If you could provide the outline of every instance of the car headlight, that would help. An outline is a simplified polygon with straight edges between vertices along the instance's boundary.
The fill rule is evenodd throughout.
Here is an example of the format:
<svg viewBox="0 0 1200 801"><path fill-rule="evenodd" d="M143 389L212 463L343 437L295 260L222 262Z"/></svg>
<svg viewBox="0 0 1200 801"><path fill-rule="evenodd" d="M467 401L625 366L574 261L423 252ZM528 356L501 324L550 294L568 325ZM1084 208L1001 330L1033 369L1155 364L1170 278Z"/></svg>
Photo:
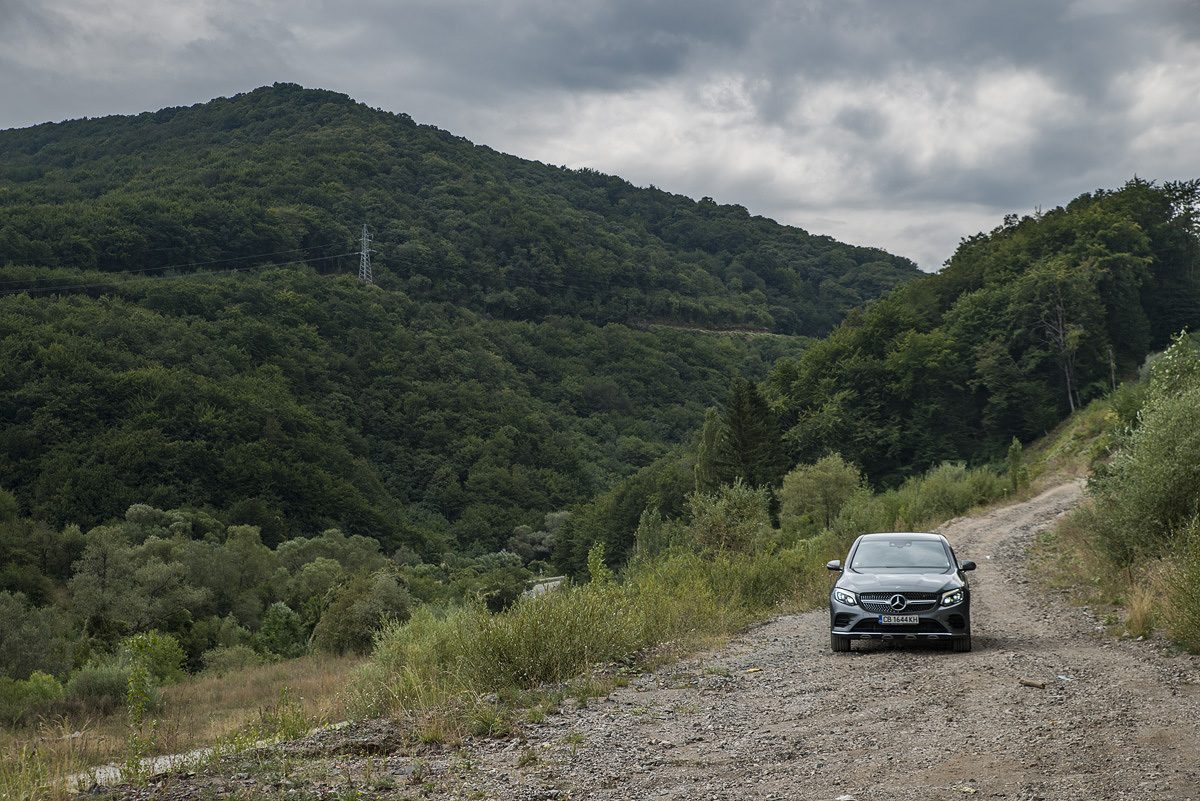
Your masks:
<svg viewBox="0 0 1200 801"><path fill-rule="evenodd" d="M840 588L834 588L833 593L833 597L837 602L848 605L857 605L857 597L853 592Z"/></svg>
<svg viewBox="0 0 1200 801"><path fill-rule="evenodd" d="M965 591L963 588L961 588L944 593L941 600L941 606L946 607L955 605L961 603L964 599L965 595Z"/></svg>

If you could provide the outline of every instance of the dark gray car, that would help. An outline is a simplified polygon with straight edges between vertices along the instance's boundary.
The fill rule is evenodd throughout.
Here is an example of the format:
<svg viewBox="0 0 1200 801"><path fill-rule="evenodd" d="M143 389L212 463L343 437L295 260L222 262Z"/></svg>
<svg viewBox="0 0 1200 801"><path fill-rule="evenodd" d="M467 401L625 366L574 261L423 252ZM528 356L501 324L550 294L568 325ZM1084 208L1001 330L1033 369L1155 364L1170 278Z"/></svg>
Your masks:
<svg viewBox="0 0 1200 801"><path fill-rule="evenodd" d="M891 639L949 641L956 652L971 650L970 589L965 573L975 569L975 563L966 559L959 564L948 541L942 535L927 533L876 533L859 536L851 547L844 566L839 560L829 561L827 568L841 572L830 594L831 649L836 652L850 651L853 639Z"/></svg>

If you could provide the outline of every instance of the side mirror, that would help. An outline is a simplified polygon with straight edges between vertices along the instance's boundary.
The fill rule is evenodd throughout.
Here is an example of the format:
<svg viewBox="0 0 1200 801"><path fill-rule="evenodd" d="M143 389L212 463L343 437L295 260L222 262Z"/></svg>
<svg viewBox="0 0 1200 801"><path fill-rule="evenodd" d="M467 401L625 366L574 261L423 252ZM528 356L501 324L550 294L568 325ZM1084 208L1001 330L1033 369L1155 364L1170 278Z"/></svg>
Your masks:
<svg viewBox="0 0 1200 801"><path fill-rule="evenodd" d="M835 571L841 571L842 569L840 560L830 560L826 566L828 570Z"/></svg>
<svg viewBox="0 0 1200 801"><path fill-rule="evenodd" d="M963 571L970 571L976 569L976 563L970 560L965 560L960 563L960 569Z"/></svg>

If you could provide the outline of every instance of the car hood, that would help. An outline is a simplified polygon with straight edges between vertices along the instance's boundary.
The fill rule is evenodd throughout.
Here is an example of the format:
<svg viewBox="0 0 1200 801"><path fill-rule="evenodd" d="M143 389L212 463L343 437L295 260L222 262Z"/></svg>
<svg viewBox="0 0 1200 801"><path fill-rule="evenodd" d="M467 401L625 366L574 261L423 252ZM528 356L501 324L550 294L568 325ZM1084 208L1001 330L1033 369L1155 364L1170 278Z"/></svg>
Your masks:
<svg viewBox="0 0 1200 801"><path fill-rule="evenodd" d="M890 573L870 574L847 571L837 581L838 586L857 592L927 592L934 593L963 586L965 582L955 573Z"/></svg>

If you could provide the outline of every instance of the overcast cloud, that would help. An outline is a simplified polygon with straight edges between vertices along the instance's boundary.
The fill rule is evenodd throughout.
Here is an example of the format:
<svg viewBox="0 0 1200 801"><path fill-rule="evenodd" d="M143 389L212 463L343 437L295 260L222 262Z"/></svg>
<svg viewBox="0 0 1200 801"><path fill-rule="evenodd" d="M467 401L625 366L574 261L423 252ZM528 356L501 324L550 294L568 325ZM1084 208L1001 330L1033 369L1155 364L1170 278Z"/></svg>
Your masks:
<svg viewBox="0 0 1200 801"><path fill-rule="evenodd" d="M403 113L496 149L543 162L593 169L696 198L704 196L850 243L882 247L936 271L962 238L997 226L1005 215L1051 208L1096 188L1117 188L1134 176L1163 181L1200 177L1200 0L786 0L573 0L23 0L0 2L0 128L189 105L280 81L343 92L375 108Z"/></svg>

